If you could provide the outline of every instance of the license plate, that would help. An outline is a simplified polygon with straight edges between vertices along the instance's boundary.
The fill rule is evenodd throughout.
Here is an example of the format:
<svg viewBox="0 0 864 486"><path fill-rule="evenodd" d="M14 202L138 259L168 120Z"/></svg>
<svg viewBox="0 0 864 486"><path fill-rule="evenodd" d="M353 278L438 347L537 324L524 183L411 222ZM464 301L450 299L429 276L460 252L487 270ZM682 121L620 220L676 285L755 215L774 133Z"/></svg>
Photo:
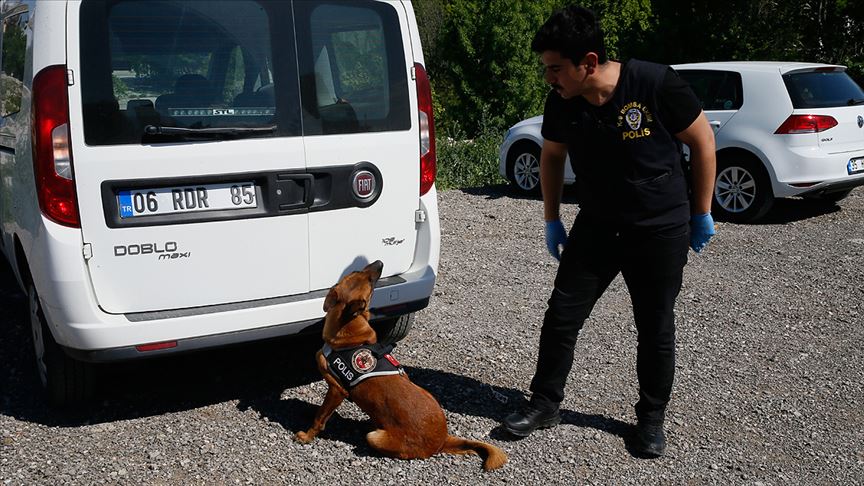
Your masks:
<svg viewBox="0 0 864 486"><path fill-rule="evenodd" d="M847 165L847 172L849 175L861 173L864 173L864 157L850 159Z"/></svg>
<svg viewBox="0 0 864 486"><path fill-rule="evenodd" d="M121 190L118 195L119 214L121 218L127 218L144 216L207 211L257 208L257 189L253 182L241 182L238 183L206 184L148 189Z"/></svg>

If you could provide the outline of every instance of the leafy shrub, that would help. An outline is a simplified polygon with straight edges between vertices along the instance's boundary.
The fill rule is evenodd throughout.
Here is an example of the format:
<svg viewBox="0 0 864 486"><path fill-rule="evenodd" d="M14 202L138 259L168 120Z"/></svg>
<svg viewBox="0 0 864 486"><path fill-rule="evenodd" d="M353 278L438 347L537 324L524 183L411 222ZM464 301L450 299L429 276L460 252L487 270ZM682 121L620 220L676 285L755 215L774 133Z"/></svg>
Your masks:
<svg viewBox="0 0 864 486"><path fill-rule="evenodd" d="M437 136L437 170L436 185L440 190L458 188L477 187L507 182L499 175L498 148L504 137L504 133L484 123L476 137L468 140L464 131L459 128L451 129L443 136Z"/></svg>

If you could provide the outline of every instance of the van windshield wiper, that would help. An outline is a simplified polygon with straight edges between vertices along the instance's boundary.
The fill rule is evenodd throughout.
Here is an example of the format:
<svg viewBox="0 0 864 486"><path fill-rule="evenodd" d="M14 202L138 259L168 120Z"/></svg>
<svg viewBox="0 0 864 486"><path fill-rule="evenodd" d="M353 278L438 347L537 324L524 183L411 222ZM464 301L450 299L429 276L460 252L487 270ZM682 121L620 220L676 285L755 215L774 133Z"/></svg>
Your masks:
<svg viewBox="0 0 864 486"><path fill-rule="evenodd" d="M271 133L277 129L275 125L260 127L224 127L202 128L187 128L152 125L147 125L144 129L144 134L149 135L188 136L193 137L215 135L258 135Z"/></svg>
<svg viewBox="0 0 864 486"><path fill-rule="evenodd" d="M851 98L847 101L847 105L850 106L860 105L864 104L864 99L859 99Z"/></svg>

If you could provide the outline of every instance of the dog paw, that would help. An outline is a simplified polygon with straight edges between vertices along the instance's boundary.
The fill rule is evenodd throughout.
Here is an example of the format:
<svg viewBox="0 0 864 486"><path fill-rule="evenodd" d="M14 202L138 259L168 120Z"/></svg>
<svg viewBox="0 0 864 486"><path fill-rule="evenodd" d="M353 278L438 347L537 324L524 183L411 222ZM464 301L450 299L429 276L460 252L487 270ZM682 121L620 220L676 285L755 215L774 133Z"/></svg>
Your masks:
<svg viewBox="0 0 864 486"><path fill-rule="evenodd" d="M314 438L314 436L312 436L303 431L302 431L295 433L295 440L300 443L304 444L308 444L312 442Z"/></svg>

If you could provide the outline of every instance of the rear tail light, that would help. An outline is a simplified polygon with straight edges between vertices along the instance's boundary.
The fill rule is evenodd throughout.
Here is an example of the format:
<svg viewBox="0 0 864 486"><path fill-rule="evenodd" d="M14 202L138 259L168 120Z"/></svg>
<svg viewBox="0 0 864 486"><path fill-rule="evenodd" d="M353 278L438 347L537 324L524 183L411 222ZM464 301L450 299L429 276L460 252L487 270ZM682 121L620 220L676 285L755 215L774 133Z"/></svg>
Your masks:
<svg viewBox="0 0 864 486"><path fill-rule="evenodd" d="M44 215L56 223L71 227L80 227L80 223L75 192L69 126L69 105L68 100L66 66L56 65L45 68L36 75L33 81L32 96L32 138L35 181L40 208Z"/></svg>
<svg viewBox="0 0 864 486"><path fill-rule="evenodd" d="M431 85L424 67L418 63L414 63L415 68L418 98L420 129L420 196L426 194L434 184L436 175L436 149Z"/></svg>
<svg viewBox="0 0 864 486"><path fill-rule="evenodd" d="M838 122L833 117L825 115L791 115L775 132L775 134L794 134L815 133L827 130L833 127L837 126Z"/></svg>

